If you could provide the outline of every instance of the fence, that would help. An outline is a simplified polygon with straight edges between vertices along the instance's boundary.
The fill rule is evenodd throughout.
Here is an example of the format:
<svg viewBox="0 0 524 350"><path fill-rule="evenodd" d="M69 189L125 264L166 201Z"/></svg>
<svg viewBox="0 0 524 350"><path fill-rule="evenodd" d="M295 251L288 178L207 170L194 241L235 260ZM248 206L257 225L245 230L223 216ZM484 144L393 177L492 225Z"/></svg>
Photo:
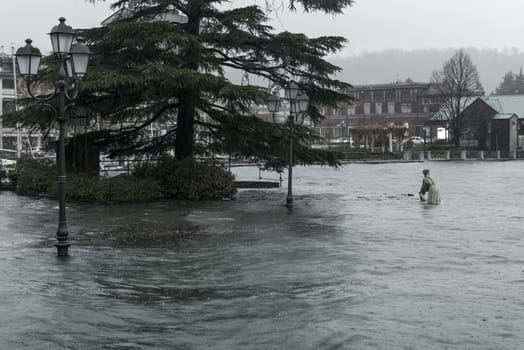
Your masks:
<svg viewBox="0 0 524 350"><path fill-rule="evenodd" d="M404 151L402 154L402 160L407 161L439 160L511 160L524 159L524 150L516 151L494 151L472 150L440 150L434 151Z"/></svg>

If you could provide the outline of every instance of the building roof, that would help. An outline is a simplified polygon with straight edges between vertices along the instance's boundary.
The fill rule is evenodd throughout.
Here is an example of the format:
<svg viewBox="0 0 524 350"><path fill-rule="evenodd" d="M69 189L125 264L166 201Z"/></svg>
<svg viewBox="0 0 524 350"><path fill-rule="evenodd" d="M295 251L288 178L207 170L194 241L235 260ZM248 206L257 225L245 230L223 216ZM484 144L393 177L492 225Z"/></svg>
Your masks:
<svg viewBox="0 0 524 350"><path fill-rule="evenodd" d="M493 118L493 119L502 120L507 120L518 116L514 113L497 113Z"/></svg>
<svg viewBox="0 0 524 350"><path fill-rule="evenodd" d="M481 100L494 110L499 115L504 115L509 114L510 116L514 114L520 119L524 119L524 95L492 95L490 96L474 97L467 100L463 105L462 111L466 110L470 106L477 100ZM441 107L439 111L432 116L431 120L447 120L447 112L445 107Z"/></svg>
<svg viewBox="0 0 524 350"><path fill-rule="evenodd" d="M175 23L187 23L187 17L179 14L174 11L176 10L167 11L162 14L156 15L153 19L157 21L165 21ZM105 26L113 22L130 17L134 10L126 7L123 7L118 10L102 21L100 25Z"/></svg>
<svg viewBox="0 0 524 350"><path fill-rule="evenodd" d="M495 95L490 96L486 96L481 98L487 104L500 114L516 114L519 119L524 118L524 95L501 95L499 96Z"/></svg>
<svg viewBox="0 0 524 350"><path fill-rule="evenodd" d="M431 86L431 83L425 82L414 82L401 82L381 84L354 85L348 89L349 91L360 90L379 90L397 88L411 88L415 87L420 88L427 88Z"/></svg>
<svg viewBox="0 0 524 350"><path fill-rule="evenodd" d="M455 99L451 99L446 102L442 104L439 110L433 114L430 120L435 121L445 121L450 119L449 116L450 110L449 112L450 107L454 104ZM479 99L482 99L482 97L474 96L470 96L468 97L463 97L460 103L462 104L462 111L468 108L471 104Z"/></svg>

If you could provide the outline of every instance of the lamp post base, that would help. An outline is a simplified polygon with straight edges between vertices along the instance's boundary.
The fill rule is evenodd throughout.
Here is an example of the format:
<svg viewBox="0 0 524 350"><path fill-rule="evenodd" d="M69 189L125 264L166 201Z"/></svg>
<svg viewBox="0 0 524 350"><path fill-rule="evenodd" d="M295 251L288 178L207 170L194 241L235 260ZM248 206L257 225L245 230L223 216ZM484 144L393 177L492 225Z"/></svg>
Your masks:
<svg viewBox="0 0 524 350"><path fill-rule="evenodd" d="M71 244L66 242L60 242L55 244L56 248L57 246L57 256L60 257L65 257L69 256L68 251L68 249Z"/></svg>
<svg viewBox="0 0 524 350"><path fill-rule="evenodd" d="M292 207L293 205L293 198L288 196L286 199L286 203L285 206L288 207Z"/></svg>

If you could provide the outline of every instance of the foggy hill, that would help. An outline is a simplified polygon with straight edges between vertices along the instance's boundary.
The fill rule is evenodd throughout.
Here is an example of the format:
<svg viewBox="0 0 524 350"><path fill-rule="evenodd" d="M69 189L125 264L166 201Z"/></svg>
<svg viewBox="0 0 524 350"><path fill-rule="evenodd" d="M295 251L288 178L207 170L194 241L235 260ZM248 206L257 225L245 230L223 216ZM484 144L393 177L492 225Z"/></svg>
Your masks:
<svg viewBox="0 0 524 350"><path fill-rule="evenodd" d="M392 49L378 52L369 52L358 55L346 57L336 57L328 60L334 64L342 68L342 72L338 74L336 78L352 84L360 85L364 84L387 83L406 80L408 78L420 82L429 82L432 71L442 68L443 63L453 55L456 49L439 49L409 50ZM486 94L490 94L500 83L504 74L511 70L515 73L519 73L520 67L524 65L524 52L519 52L515 50L502 52L494 49L465 48L479 72L480 79Z"/></svg>
<svg viewBox="0 0 524 350"><path fill-rule="evenodd" d="M429 82L433 70L441 69L444 62L451 58L457 49L435 49L413 50L390 49L378 52L368 52L358 55L343 57L333 57L327 60L343 69L335 78L354 85L376 84L383 83L392 83L398 81L404 81L409 78L417 82ZM524 64L524 53L516 50L499 51L494 49L465 48L479 72L480 78L486 94L491 94L501 82L504 74L511 70L516 74ZM228 78L237 83L241 82L242 72L230 69L226 69ZM257 85L267 86L268 82L253 75L249 75L249 83Z"/></svg>

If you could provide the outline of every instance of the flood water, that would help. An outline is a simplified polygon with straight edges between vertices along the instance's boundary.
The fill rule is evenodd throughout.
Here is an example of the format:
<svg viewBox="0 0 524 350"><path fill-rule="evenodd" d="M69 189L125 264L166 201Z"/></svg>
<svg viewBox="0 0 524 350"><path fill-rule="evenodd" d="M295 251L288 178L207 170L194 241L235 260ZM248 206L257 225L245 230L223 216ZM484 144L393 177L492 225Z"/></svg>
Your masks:
<svg viewBox="0 0 524 350"><path fill-rule="evenodd" d="M315 167L296 167L294 174L295 207L285 208L286 188L263 190L241 190L234 201L108 205L68 204L68 221L72 244L69 259L57 259L54 246L58 207L54 201L17 196L8 192L0 192L0 254L2 262L0 276L0 349L520 349L524 341L524 228L524 162L465 162L351 164L338 169ZM444 200L440 206L423 205L417 197L424 167L429 167ZM239 180L258 180L257 168L233 168ZM278 177L264 172L263 177Z"/></svg>

